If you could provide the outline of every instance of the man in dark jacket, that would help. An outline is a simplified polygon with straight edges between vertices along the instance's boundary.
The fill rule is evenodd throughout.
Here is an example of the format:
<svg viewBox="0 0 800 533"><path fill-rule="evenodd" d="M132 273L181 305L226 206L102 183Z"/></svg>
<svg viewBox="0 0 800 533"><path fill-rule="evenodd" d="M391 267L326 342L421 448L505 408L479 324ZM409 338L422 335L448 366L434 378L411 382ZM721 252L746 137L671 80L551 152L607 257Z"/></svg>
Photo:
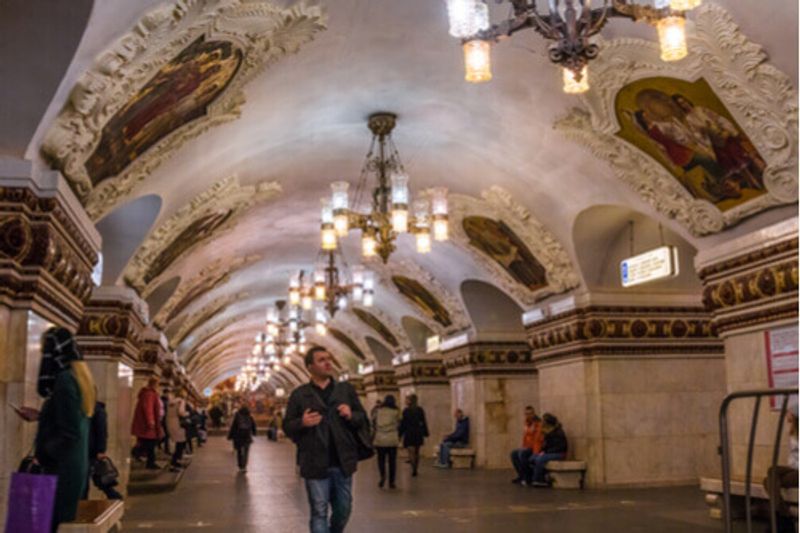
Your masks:
<svg viewBox="0 0 800 533"><path fill-rule="evenodd" d="M311 376L311 382L295 389L290 396L283 424L284 433L297 444L300 473L305 480L311 513L310 528L311 533L338 533L343 532L352 510L352 475L356 470L358 459L358 450L355 432L368 429L369 421L353 387L348 383L335 381L331 354L322 347L314 347L305 354L305 364ZM331 507L330 524L327 518Z"/></svg>
<svg viewBox="0 0 800 533"><path fill-rule="evenodd" d="M253 441L253 436L257 435L257 429L255 421L251 415L247 405L242 405L235 415L228 433L227 439L232 441L237 453L237 462L240 472L246 472L249 454L249 448Z"/></svg>
<svg viewBox="0 0 800 533"><path fill-rule="evenodd" d="M435 467L444 468L450 468L450 450L453 448L465 448L469 443L469 435L470 431L469 422L469 417L465 416L461 409L456 409L454 416L456 420L456 426L454 432L446 436L439 447L439 454L438 463L434 464Z"/></svg>
<svg viewBox="0 0 800 533"><path fill-rule="evenodd" d="M560 423L556 417L549 413L545 413L542 418L542 431L544 434L544 441L540 452L531 456L530 461L533 475L532 486L537 487L546 487L550 486L545 482L545 469L546 465L549 461L565 459L568 449L566 436Z"/></svg>

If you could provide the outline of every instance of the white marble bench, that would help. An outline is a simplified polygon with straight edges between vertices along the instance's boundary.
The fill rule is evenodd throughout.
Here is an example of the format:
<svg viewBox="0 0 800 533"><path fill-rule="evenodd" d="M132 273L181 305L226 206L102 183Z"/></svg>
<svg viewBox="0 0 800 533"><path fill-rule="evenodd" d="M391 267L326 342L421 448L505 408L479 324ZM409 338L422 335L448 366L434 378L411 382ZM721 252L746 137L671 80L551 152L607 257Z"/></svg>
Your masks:
<svg viewBox="0 0 800 533"><path fill-rule="evenodd" d="M474 465L475 455L475 451L470 448L452 448L450 451L450 458L453 469L472 469Z"/></svg>
<svg viewBox="0 0 800 533"><path fill-rule="evenodd" d="M59 525L58 533L114 533L121 530L121 522L125 508L123 500L81 500L79 504L77 515L74 521Z"/></svg>
<svg viewBox="0 0 800 533"><path fill-rule="evenodd" d="M700 478L700 489L706 493L705 500L709 508L709 513L712 518L721 519L723 506L723 493L722 480L715 478ZM743 480L736 479L731 481L730 489L732 498L731 497L732 516L739 518L745 516L745 484ZM769 502L769 495L761 482L751 481L751 497L754 504ZM798 489L794 488L788 489L782 489L782 497L790 506L793 516L797 517Z"/></svg>
<svg viewBox="0 0 800 533"><path fill-rule="evenodd" d="M573 461L561 460L559 461L549 461L546 465L546 470L552 482L553 488L562 489L582 489L584 485L585 474L587 466L585 461Z"/></svg>

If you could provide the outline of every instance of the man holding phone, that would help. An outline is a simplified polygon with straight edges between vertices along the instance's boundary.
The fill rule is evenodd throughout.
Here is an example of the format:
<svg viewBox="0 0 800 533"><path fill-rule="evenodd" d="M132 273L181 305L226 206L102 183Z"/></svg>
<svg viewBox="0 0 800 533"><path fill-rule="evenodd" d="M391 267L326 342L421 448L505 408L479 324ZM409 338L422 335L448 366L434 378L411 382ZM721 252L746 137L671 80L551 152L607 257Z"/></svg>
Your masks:
<svg viewBox="0 0 800 533"><path fill-rule="evenodd" d="M301 475L305 480L311 513L310 524L310 533L339 533L344 531L352 509L352 474L356 471L358 452L355 433L369 426L368 418L351 384L335 380L331 354L324 347L313 347L305 354L305 365L311 376L310 382L295 389L290 396L283 424L284 433L298 446L298 461Z"/></svg>

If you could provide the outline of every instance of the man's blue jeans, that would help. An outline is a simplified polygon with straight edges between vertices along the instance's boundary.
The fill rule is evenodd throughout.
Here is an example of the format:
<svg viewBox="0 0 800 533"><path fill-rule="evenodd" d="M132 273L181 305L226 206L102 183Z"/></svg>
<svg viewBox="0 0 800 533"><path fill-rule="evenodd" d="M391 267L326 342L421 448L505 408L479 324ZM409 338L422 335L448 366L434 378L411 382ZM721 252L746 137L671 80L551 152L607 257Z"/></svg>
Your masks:
<svg viewBox="0 0 800 533"><path fill-rule="evenodd" d="M529 461L533 452L530 448L519 448L521 449L516 449L511 452L511 460L517 474L519 480L530 481L530 468Z"/></svg>
<svg viewBox="0 0 800 533"><path fill-rule="evenodd" d="M457 442L445 441L440 444L439 449L439 464L450 466L450 450L453 448L463 448L467 446L467 444L462 442Z"/></svg>
<svg viewBox="0 0 800 533"><path fill-rule="evenodd" d="M329 468L327 478L319 479L305 479L311 514L310 523L310 533L339 533L343 532L352 510L352 476L346 476L339 467ZM328 519L328 510L329 504L331 508L330 525Z"/></svg>
<svg viewBox="0 0 800 533"><path fill-rule="evenodd" d="M563 453L545 453L538 455L532 455L528 463L533 467L533 481L542 483L545 482L545 469L547 462L555 460L564 460L565 454Z"/></svg>

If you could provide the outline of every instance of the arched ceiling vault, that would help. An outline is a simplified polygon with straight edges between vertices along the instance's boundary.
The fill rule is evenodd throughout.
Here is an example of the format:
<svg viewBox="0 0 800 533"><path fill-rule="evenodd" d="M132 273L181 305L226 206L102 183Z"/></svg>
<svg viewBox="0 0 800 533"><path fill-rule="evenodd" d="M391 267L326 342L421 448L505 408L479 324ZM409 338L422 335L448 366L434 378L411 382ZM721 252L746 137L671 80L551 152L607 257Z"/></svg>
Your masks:
<svg viewBox="0 0 800 533"><path fill-rule="evenodd" d="M620 205L666 227L697 251L797 213L796 204L770 209L716 234L696 236L615 175L611 167L552 128L570 110L588 102L561 93L558 70L546 61L546 42L530 32L496 46L493 53L495 79L487 85L464 84L459 44L447 35L445 8L441 2L378 0L342 0L329 4L323 30L320 20L291 46L292 54L277 56L236 84L236 96L219 93L236 110L160 153L129 189L89 209L93 213L107 213L141 196L156 195L164 201L150 235L139 242L105 243L121 252L138 248L132 283L146 296L161 283L179 276L175 297L156 318L180 343L176 350L200 383L209 384L240 366L263 322L265 306L285 297L288 278L297 270L311 268L318 245L319 198L329 194L329 182L343 178L355 184L370 140L365 118L376 110L391 110L400 115L393 139L409 172L415 195L431 186L447 185L453 197L453 239L423 256L415 254L412 236L402 236L388 267L374 266L380 278L374 313L399 341L398 351L411 345L400 322L411 315L435 333L444 334L472 327L459 288L467 278L498 287L523 309L541 298L587 285L578 265L593 261L578 249L573 229L579 214L598 205ZM49 72L66 72L46 111L34 95L20 95L23 110L37 105L43 118L35 133L7 153L25 152L42 167L42 144L61 113L81 101L93 119L87 95L100 99L104 95L75 89L96 66L124 64L118 40L138 26L144 29L168 21L151 13L170 13L170 2L107 0L94 5L87 25L77 16L51 28L66 37L83 34L73 58L47 58ZM767 11L754 9L752 0L721 0L745 35L765 48L771 62L797 84L797 1L774 0ZM513 276L525 278L537 268L513 272L476 249L461 218L472 215L501 221L521 239L547 271L548 287L522 290ZM441 300L454 319L450 327L438 323L398 292L390 279L398 274L418 280ZM245 200L261 191L264 197L230 213L208 212L217 202L199 201L224 182ZM371 357L363 339L381 334L347 310L333 322ZM603 32L605 37L631 36L653 41L652 29L614 19ZM342 367L352 367L355 360L340 342L327 338L314 341L331 344ZM163 41L146 48L153 72L176 55L158 57ZM197 6L217 7L238 4L240 0L216 0L197 4L185 13L188 28ZM354 234L342 243L350 264L358 261L358 240ZM144 285L138 275L160 257L163 264ZM285 371L288 384L304 379L303 367ZM0 120L0 140L17 124ZM486 194L498 186L507 204ZM280 9L306 9L292 1L280 3ZM8 52L0 49L0 65L9 64ZM168 37L178 37L185 28L176 26ZM164 227L172 228L169 236L157 233ZM129 72L119 66L120 79ZM146 38L163 38L156 31Z"/></svg>

